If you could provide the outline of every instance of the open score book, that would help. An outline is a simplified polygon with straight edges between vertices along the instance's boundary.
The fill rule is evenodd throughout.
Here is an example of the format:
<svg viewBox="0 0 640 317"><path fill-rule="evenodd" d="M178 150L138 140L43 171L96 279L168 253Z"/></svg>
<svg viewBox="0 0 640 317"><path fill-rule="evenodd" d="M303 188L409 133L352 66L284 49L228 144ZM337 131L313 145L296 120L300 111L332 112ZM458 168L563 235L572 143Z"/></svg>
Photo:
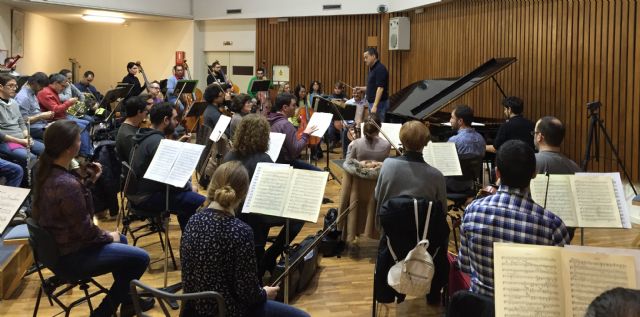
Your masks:
<svg viewBox="0 0 640 317"><path fill-rule="evenodd" d="M257 213L261 214L301 220L312 222L317 222L329 172L314 171L295 169L287 164L265 163L258 163L251 182L243 207L242 213Z"/></svg>
<svg viewBox="0 0 640 317"><path fill-rule="evenodd" d="M635 250L613 249L610 253L602 248L576 247L568 248L495 242L494 247L494 288L496 316L575 316L583 317L591 301L603 292L616 287L637 288L636 259Z"/></svg>
<svg viewBox="0 0 640 317"><path fill-rule="evenodd" d="M590 228L631 228L627 204L621 184L619 173L578 173L574 175L560 175L554 174L547 176L540 173L530 184L532 199L561 218L566 226Z"/></svg>

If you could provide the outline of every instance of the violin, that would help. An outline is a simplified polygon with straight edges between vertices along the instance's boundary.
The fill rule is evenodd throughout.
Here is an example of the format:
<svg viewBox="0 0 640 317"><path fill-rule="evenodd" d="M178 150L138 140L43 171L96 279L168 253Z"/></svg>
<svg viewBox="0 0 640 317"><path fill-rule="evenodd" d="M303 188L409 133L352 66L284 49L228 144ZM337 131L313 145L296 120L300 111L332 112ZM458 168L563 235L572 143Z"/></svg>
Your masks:
<svg viewBox="0 0 640 317"><path fill-rule="evenodd" d="M490 185L480 189L476 195L475 199L481 198L496 194L498 188L497 187L493 185Z"/></svg>

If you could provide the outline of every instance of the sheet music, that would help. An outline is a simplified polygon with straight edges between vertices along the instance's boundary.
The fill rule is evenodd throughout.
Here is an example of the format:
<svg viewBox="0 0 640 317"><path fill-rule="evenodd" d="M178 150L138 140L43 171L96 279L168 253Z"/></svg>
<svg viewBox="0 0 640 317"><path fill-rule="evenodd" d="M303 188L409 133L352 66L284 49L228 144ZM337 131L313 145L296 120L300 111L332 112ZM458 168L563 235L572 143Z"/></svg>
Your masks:
<svg viewBox="0 0 640 317"><path fill-rule="evenodd" d="M620 173L616 172L614 173L576 173L575 176L592 176L607 175L611 177L613 182L613 187L618 207L623 228L632 228L630 217L630 213L629 206L628 202L625 196L625 191L621 179Z"/></svg>
<svg viewBox="0 0 640 317"><path fill-rule="evenodd" d="M598 227L621 228L622 226L612 182L610 176L574 176L572 184L572 189L575 194L577 210L576 211L580 227L590 227L594 228Z"/></svg>
<svg viewBox="0 0 640 317"><path fill-rule="evenodd" d="M269 147L267 153L274 163L277 159L279 155L284 142L286 138L286 135L282 133L272 132L270 132L269 145Z"/></svg>
<svg viewBox="0 0 640 317"><path fill-rule="evenodd" d="M605 291L617 287L636 288L635 261L632 256L625 256L595 253L588 253L567 252L563 253L562 262L565 273L564 285L569 286L566 291L567 301L571 306L571 313L566 316L584 317L586 310L593 299Z"/></svg>
<svg viewBox="0 0 640 317"><path fill-rule="evenodd" d="M288 197L288 190L290 183L290 178L292 171L292 167L286 164L262 163L258 163L252 181L250 185L243 212L257 213L276 216L282 216L285 204Z"/></svg>
<svg viewBox="0 0 640 317"><path fill-rule="evenodd" d="M254 193L256 190L263 169L267 168L274 169L278 168L287 169L292 168L286 164L281 164L261 162L257 164L250 184L248 190L243 206L242 213L251 213L250 206L253 199Z"/></svg>
<svg viewBox="0 0 640 317"><path fill-rule="evenodd" d="M181 151L175 161L166 181L167 183L176 187L184 187L188 180L190 180L203 151L206 146L203 145L180 142L182 144Z"/></svg>
<svg viewBox="0 0 640 317"><path fill-rule="evenodd" d="M294 169L291 179L292 185L283 214L284 217L308 221L313 223L317 222L325 190L328 177L328 172L324 172Z"/></svg>
<svg viewBox="0 0 640 317"><path fill-rule="evenodd" d="M204 148L203 145L194 144L164 139L160 143L156 152L144 176L146 178L177 187L184 187L188 180L190 179Z"/></svg>
<svg viewBox="0 0 640 317"><path fill-rule="evenodd" d="M0 234L2 234L25 200L30 193L30 189L15 187L6 186L0 185Z"/></svg>
<svg viewBox="0 0 640 317"><path fill-rule="evenodd" d="M162 183L166 183L166 180L174 163L179 155L181 150L181 142L163 139L160 143L150 164L144 176L144 178L157 181Z"/></svg>
<svg viewBox="0 0 640 317"><path fill-rule="evenodd" d="M333 114L329 113L318 112L314 112L309 121L307 126L317 126L318 130L317 130L311 134L312 136L323 137L329 126L332 122Z"/></svg>
<svg viewBox="0 0 640 317"><path fill-rule="evenodd" d="M575 209L575 202L574 195L571 188L572 175L561 175L555 174L549 176L548 182L549 186L545 208L561 218L566 226L577 227L578 221ZM545 194L547 186L547 176L543 174L538 174L536 178L531 180L530 187L532 199L541 206L545 206Z"/></svg>
<svg viewBox="0 0 640 317"><path fill-rule="evenodd" d="M561 248L553 247L521 245L506 243L494 243L494 288L496 316L563 316L565 311L565 295L561 285L562 277L560 253Z"/></svg>
<svg viewBox="0 0 640 317"><path fill-rule="evenodd" d="M456 148L455 143L445 142L429 142L427 146L423 150L423 156L426 162L440 171L445 176L461 176L462 172Z"/></svg>
<svg viewBox="0 0 640 317"><path fill-rule="evenodd" d="M381 130L386 134L391 142L396 145L397 148L401 147L400 134L400 130L402 126L402 124L390 123L385 123L383 122L381 126ZM382 136L382 133L379 134ZM364 134L361 135L364 137Z"/></svg>
<svg viewBox="0 0 640 317"><path fill-rule="evenodd" d="M636 282L635 281L636 288L640 283L640 249L622 248L598 247L587 246L571 245L565 245L564 248L565 250L585 253L606 254L618 255L629 256L634 257L635 263L635 270Z"/></svg>
<svg viewBox="0 0 640 317"><path fill-rule="evenodd" d="M222 135L226 130L231 121L231 117L225 115L221 115L218 120L210 136L208 137L214 142L218 142Z"/></svg>

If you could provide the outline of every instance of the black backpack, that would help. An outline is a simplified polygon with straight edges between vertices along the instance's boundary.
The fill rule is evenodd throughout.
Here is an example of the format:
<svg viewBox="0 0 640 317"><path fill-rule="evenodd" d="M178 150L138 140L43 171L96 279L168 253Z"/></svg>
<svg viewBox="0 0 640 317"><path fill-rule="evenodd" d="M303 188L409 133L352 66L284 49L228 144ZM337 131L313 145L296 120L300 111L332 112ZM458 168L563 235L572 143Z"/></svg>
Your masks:
<svg viewBox="0 0 640 317"><path fill-rule="evenodd" d="M322 253L324 257L331 257L335 256L340 257L345 248L345 244L341 237L342 231L338 230L337 226L329 231L326 236L322 239L320 243L319 248L320 253ZM338 217L338 210L335 208L330 208L324 218L324 222L323 231L325 230L335 222Z"/></svg>

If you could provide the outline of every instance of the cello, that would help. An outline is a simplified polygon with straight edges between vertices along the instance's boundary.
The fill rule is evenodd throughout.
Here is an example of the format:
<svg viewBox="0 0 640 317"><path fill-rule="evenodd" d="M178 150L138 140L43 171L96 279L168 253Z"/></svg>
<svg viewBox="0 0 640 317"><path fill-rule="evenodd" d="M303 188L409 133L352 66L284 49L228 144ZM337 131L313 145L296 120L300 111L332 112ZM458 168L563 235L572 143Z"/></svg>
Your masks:
<svg viewBox="0 0 640 317"><path fill-rule="evenodd" d="M299 125L296 135L297 139L301 139L303 133L307 127L309 121L314 111L309 105L305 104L304 106L299 109L298 117ZM309 136L307 146L310 148L317 146L321 141L320 137L313 136Z"/></svg>
<svg viewBox="0 0 640 317"><path fill-rule="evenodd" d="M179 98L185 106L185 110L183 114L182 124L185 129L189 134L194 131L197 127L203 115L199 117L189 117L185 116L190 112L192 106L197 102L203 101L203 93L199 88L195 88L195 89L192 93L188 93L182 94ZM186 59L182 59L182 64L184 67L187 79L191 80L189 69Z"/></svg>

